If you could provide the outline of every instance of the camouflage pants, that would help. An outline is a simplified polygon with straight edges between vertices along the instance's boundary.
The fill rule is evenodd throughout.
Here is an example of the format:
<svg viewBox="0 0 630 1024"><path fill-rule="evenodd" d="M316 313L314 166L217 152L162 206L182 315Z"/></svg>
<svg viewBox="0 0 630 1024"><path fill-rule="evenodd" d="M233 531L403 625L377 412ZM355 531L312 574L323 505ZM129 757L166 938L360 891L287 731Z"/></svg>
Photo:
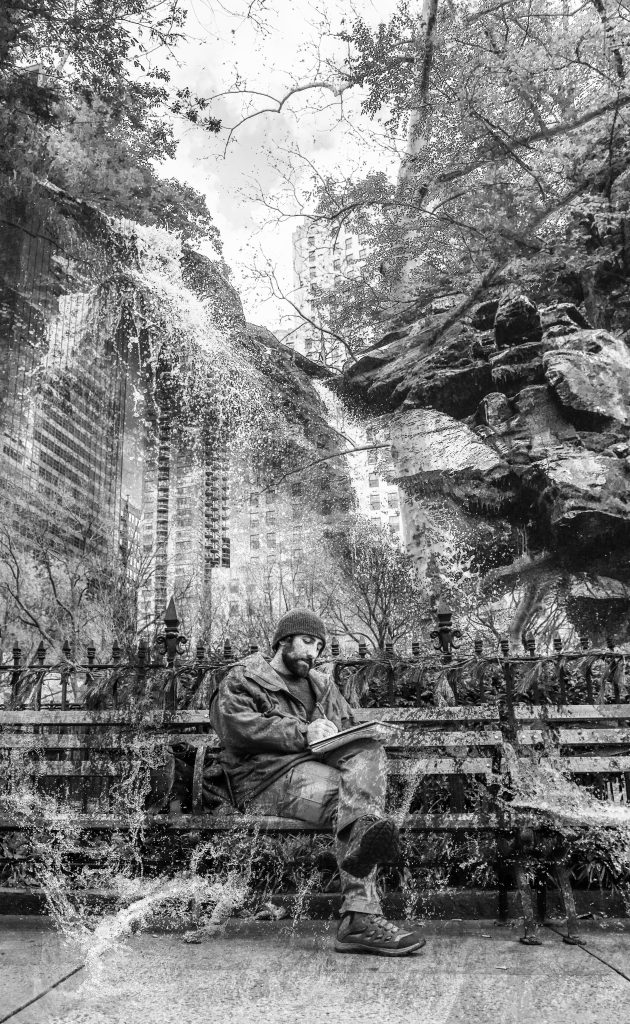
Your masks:
<svg viewBox="0 0 630 1024"><path fill-rule="evenodd" d="M342 870L340 866L346 851L349 831L354 821L366 814L382 815L384 811L387 779L387 760L382 745L374 741L362 741L328 755L325 760L311 760L298 763L254 799L249 806L256 813L299 819L314 825L334 827L336 834L336 855L340 873L341 891L343 896L342 913L349 911L380 913L381 909L375 882L375 869L365 878L359 879Z"/></svg>

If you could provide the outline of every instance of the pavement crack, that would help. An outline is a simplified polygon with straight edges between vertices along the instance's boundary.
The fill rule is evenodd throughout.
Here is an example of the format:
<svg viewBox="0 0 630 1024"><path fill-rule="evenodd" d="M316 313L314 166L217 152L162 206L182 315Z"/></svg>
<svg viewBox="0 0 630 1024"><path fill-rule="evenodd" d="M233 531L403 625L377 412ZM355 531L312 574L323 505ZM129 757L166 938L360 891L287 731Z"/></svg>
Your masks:
<svg viewBox="0 0 630 1024"><path fill-rule="evenodd" d="M50 985L35 996L30 999L13 1010L8 1014L0 1018L0 1024L4 1024L8 1021L15 1017L24 1010L38 1001L54 989L83 969L86 963L82 963Z"/></svg>
<svg viewBox="0 0 630 1024"><path fill-rule="evenodd" d="M630 977L620 969L603 958L585 945L577 945L576 948L580 949L616 973L625 980L630 983ZM549 924L545 924L545 927L552 931L562 938L563 938L563 933L553 926Z"/></svg>

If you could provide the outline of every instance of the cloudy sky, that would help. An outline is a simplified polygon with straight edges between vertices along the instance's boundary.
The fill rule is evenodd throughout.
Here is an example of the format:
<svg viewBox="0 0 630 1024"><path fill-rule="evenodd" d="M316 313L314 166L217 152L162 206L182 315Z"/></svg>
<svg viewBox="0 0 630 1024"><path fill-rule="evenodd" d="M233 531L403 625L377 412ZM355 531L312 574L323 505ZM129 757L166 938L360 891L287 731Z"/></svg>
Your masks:
<svg viewBox="0 0 630 1024"><path fill-rule="evenodd" d="M355 174L370 165L385 166L387 161L368 144L359 142L339 119L339 102L322 89L294 97L281 114L262 114L239 127L226 148L228 131L213 136L191 126L177 126L180 143L177 157L163 166L162 173L182 179L204 194L223 237L225 257L232 269L249 318L273 328L281 324L283 306L267 298L267 290L255 277L269 259L285 289L292 287L291 234L298 222L299 204L287 191L286 176L301 190L308 190L313 172ZM278 98L296 83L311 80L319 58L339 51L340 43L327 34L339 29L343 17L348 27L354 19L353 9L372 25L386 19L395 5L391 0L356 0L354 7L336 0L314 0L206 0L188 0L189 16L186 30L190 38L177 50L178 64L172 77L176 86L186 85L197 94L210 97L234 88L235 82ZM265 96L231 95L214 102L212 111L227 127L235 125L247 112L273 105ZM358 98L344 94L344 110L360 128ZM280 217L261 202L260 196L294 217ZM258 17L248 19L243 15L250 6ZM297 148L306 159L302 162L292 155Z"/></svg>

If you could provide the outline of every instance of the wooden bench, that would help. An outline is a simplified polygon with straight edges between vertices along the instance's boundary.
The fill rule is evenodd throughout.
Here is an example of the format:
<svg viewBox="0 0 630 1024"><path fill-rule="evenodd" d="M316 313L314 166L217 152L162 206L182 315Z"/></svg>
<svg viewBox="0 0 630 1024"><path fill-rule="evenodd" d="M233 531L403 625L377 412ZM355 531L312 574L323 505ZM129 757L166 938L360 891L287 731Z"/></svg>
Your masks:
<svg viewBox="0 0 630 1024"><path fill-rule="evenodd" d="M501 914L507 912L506 895L512 875L516 878L525 920L525 942L538 941L528 876L530 864L553 866L565 901L569 941L576 941L577 922L567 867L569 852L554 813L526 800L511 799L524 772L575 776L609 802L626 802L630 775L630 705L572 705L561 708L514 706L507 715L504 705L485 704L474 707L463 706L357 709L357 719L393 723L387 742L391 794L398 806L401 826L419 839L437 832L483 837L484 852L498 870ZM167 747L184 743L195 749L189 813L182 813L181 800L166 800L148 819L148 823L175 832L210 833L251 826L271 833L317 831L299 820L268 817L247 817L228 807L209 814L202 806L203 767L208 752L218 748L207 711L157 712L140 726L129 711L0 710L0 755L5 771L32 778L38 789L72 808L75 825L88 831L119 830L127 826L124 808L126 786L137 784L137 766L163 760ZM11 831L26 827L19 815L7 814L0 818L0 830ZM543 889L539 884L538 912L544 911Z"/></svg>

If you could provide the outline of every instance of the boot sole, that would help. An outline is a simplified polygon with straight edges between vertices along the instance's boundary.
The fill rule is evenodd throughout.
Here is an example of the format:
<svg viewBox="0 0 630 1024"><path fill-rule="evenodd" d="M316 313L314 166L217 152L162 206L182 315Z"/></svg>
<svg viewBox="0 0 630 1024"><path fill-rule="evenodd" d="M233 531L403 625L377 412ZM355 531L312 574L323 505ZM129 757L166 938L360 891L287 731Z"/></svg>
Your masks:
<svg viewBox="0 0 630 1024"><path fill-rule="evenodd" d="M398 949L393 949L381 948L365 945L361 943L345 943L336 939L334 947L337 952L346 953L362 953L394 957L407 955L421 949L426 943L426 939L422 939L408 946Z"/></svg>
<svg viewBox="0 0 630 1024"><path fill-rule="evenodd" d="M399 857L399 843L398 830L395 824L388 820L382 820L371 826L362 837L359 849L351 858L345 857L341 865L342 869L355 877L365 877L377 863L394 863Z"/></svg>

